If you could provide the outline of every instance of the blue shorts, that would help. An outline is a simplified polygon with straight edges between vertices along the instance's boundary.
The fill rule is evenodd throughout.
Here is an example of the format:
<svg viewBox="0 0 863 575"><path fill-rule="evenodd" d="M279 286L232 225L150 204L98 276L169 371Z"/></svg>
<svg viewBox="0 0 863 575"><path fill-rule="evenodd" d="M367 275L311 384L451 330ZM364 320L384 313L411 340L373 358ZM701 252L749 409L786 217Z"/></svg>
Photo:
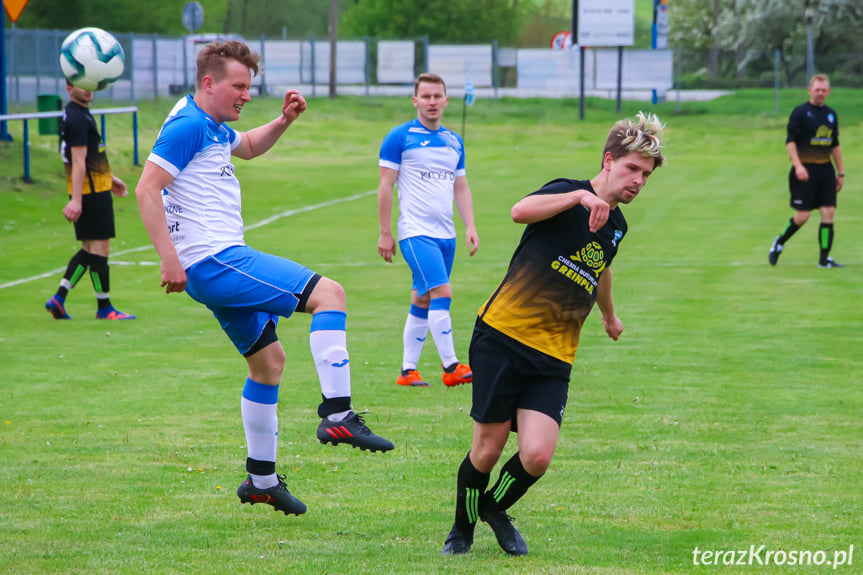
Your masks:
<svg viewBox="0 0 863 575"><path fill-rule="evenodd" d="M288 318L295 311L304 291L316 274L307 268L290 260L255 250L248 246L234 246L201 260L186 270L187 278L186 291L192 298L208 307L240 353L245 354L258 340L267 322L272 321L277 325L279 316Z"/></svg>
<svg viewBox="0 0 863 575"><path fill-rule="evenodd" d="M447 239L441 239L424 236L416 236L399 241L401 252L412 272L413 276L412 288L417 290L418 295L422 296L432 289L449 283L452 268L456 249L456 242L455 238Z"/></svg>

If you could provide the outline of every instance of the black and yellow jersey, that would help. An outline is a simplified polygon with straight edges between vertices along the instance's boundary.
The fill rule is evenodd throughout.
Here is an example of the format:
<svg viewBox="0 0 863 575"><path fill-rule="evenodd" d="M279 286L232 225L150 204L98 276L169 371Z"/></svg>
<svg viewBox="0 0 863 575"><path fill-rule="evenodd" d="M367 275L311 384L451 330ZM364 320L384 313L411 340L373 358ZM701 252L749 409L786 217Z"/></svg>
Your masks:
<svg viewBox="0 0 863 575"><path fill-rule="evenodd" d="M595 233L589 232L589 210L583 206L578 205L544 221L528 224L515 251L504 279L479 311L479 319L493 329L531 348L572 365L578 345L581 327L596 301L599 277L611 263L627 230L627 223L619 208L612 210L605 225ZM548 183L532 195L566 193L583 188L595 194L589 181L558 179Z"/></svg>
<svg viewBox="0 0 863 575"><path fill-rule="evenodd" d="M61 155L65 165L67 180L67 190L71 196L72 190L72 168L71 147L87 146L86 165L86 170L82 194L87 194L111 191L112 187L112 176L105 148L99 133L96 122L89 110L85 107L71 101L67 104L60 122L60 129Z"/></svg>
<svg viewBox="0 0 863 575"><path fill-rule="evenodd" d="M787 128L786 144L792 142L796 143L799 159L804 164L826 164L831 162L831 153L833 148L839 145L839 130L838 119L834 110L828 106L816 106L808 102L795 108L790 116Z"/></svg>

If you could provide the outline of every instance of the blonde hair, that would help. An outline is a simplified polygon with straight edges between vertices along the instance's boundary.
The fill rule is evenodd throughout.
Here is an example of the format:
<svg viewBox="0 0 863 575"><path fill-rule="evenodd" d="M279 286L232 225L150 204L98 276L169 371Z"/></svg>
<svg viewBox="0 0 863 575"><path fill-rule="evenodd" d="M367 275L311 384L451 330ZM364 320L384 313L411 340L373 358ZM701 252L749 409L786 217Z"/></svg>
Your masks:
<svg viewBox="0 0 863 575"><path fill-rule="evenodd" d="M830 83L828 75L823 73L814 74L811 78L809 84L810 89L815 82L823 82Z"/></svg>
<svg viewBox="0 0 863 575"><path fill-rule="evenodd" d="M659 167L663 165L665 158L661 151L662 146L659 137L663 130L664 126L655 114L639 112L634 119L624 119L615 123L608 135L603 152L603 159L606 153L611 153L612 158L616 160L632 152L638 152L643 158L654 158L654 167Z"/></svg>

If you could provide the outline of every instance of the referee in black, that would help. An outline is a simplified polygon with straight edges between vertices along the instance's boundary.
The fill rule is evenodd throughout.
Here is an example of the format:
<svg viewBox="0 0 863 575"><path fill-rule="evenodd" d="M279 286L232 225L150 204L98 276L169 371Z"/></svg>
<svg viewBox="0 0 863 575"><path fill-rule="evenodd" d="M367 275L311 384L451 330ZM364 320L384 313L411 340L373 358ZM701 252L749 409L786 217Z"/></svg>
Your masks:
<svg viewBox="0 0 863 575"><path fill-rule="evenodd" d="M818 266L822 268L840 268L844 267L829 256L834 237L834 216L838 192L843 188L844 174L841 146L839 142L839 124L835 111L824 103L830 92L830 81L826 74L816 74L811 78L808 90L810 101L795 108L790 116L787 129L786 145L792 165L789 175L791 206L795 211L781 235L776 237L769 251L769 265L776 265L785 243L807 222L813 209L820 209L821 221L818 236L820 255Z"/></svg>

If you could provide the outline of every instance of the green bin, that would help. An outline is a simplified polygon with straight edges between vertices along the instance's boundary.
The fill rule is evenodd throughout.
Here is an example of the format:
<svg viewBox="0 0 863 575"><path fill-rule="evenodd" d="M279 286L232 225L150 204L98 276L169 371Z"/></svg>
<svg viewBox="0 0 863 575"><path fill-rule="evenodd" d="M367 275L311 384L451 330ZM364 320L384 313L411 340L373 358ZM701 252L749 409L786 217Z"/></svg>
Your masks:
<svg viewBox="0 0 863 575"><path fill-rule="evenodd" d="M39 112L49 112L62 110L62 100L58 94L42 94L37 96L37 108ZM40 118L38 121L38 130L40 135L58 134L59 122L60 118Z"/></svg>

